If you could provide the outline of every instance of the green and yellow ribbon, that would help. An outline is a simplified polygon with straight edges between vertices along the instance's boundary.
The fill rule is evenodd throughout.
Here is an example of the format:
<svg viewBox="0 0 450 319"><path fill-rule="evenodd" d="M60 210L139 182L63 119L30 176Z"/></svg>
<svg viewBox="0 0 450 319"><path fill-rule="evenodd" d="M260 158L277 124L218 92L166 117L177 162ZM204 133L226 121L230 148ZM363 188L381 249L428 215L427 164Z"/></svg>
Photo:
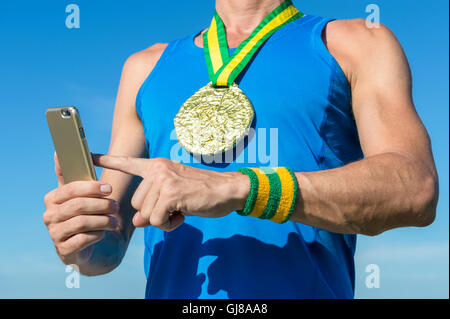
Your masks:
<svg viewBox="0 0 450 319"><path fill-rule="evenodd" d="M287 24L303 16L303 13L296 9L291 0L287 0L280 5L265 17L261 22L254 30L247 39L242 42L235 51L232 56L229 56L226 35L224 25L220 17L216 12L209 28L203 35L205 57L207 65L209 76L213 86L217 87L230 86L245 67L259 48L273 33Z"/></svg>

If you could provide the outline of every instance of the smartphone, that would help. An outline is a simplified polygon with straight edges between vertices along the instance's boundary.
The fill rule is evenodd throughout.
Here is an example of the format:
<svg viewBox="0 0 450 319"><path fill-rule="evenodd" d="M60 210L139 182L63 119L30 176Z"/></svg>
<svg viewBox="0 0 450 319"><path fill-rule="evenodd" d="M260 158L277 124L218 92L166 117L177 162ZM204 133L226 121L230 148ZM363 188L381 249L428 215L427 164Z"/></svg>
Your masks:
<svg viewBox="0 0 450 319"><path fill-rule="evenodd" d="M62 172L64 183L69 183L73 181L84 181L97 180L93 163L79 112L74 106L68 106L64 107L57 107L47 108L46 115L48 125L53 141Z"/></svg>

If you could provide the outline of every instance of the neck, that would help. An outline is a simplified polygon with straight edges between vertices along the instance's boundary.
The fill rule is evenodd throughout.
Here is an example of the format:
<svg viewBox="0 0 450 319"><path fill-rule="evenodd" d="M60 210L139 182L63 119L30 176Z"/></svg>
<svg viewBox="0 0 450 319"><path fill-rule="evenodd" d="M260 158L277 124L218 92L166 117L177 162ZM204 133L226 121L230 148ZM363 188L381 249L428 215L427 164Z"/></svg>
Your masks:
<svg viewBox="0 0 450 319"><path fill-rule="evenodd" d="M273 10L286 0L216 0L216 10L223 22L225 26L227 34L250 34L263 19Z"/></svg>

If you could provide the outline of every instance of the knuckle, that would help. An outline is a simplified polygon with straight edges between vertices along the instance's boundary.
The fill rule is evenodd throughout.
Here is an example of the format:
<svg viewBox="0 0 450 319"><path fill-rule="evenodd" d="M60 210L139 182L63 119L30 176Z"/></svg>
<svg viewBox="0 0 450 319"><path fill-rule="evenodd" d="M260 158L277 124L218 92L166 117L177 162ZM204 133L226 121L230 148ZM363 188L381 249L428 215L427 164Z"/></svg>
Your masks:
<svg viewBox="0 0 450 319"><path fill-rule="evenodd" d="M50 237L55 245L59 244L64 241L64 236L66 235L63 230L59 227L54 226L54 227L49 228L48 231Z"/></svg>
<svg viewBox="0 0 450 319"><path fill-rule="evenodd" d="M163 185L167 183L171 178L171 176L168 171L164 170L160 170L155 176L155 178L156 182L161 184Z"/></svg>
<svg viewBox="0 0 450 319"><path fill-rule="evenodd" d="M48 230L49 235L52 240L55 241L57 235L56 231L54 227L50 227Z"/></svg>
<svg viewBox="0 0 450 319"><path fill-rule="evenodd" d="M71 254L72 252L72 247L66 242L60 242L62 243L55 244L55 246L57 250L61 256L67 256Z"/></svg>
<svg viewBox="0 0 450 319"><path fill-rule="evenodd" d="M147 220L150 221L150 219L151 213L149 209L146 209L145 207L140 210L139 211L142 218Z"/></svg>
<svg viewBox="0 0 450 319"><path fill-rule="evenodd" d="M160 196L164 198L175 198L178 194L179 193L175 183L173 180L169 179L167 179L169 180L162 185L160 192Z"/></svg>
<svg viewBox="0 0 450 319"><path fill-rule="evenodd" d="M45 194L44 198L44 202L47 207L52 201L52 192L48 192L50 193Z"/></svg>
<svg viewBox="0 0 450 319"><path fill-rule="evenodd" d="M130 163L130 157L128 156L122 156L118 158L119 166L123 167L127 167Z"/></svg>
<svg viewBox="0 0 450 319"><path fill-rule="evenodd" d="M74 218L73 225L74 231L77 232L81 231L87 228L89 224L89 221L88 216L81 215Z"/></svg>
<svg viewBox="0 0 450 319"><path fill-rule="evenodd" d="M51 209L47 209L42 215L42 220L47 227L50 223L51 224L53 217L53 211Z"/></svg>
<svg viewBox="0 0 450 319"><path fill-rule="evenodd" d="M171 177L169 177L165 179L165 181L164 186L169 190L173 190L177 191L177 187L178 183L175 178Z"/></svg>
<svg viewBox="0 0 450 319"><path fill-rule="evenodd" d="M80 212L84 207L84 200L81 198L75 198L71 200L70 200L68 204L69 208L70 211L75 212Z"/></svg>
<svg viewBox="0 0 450 319"><path fill-rule="evenodd" d="M155 158L152 163L152 167L153 169L158 171L165 170L168 168L168 163L166 159L162 158Z"/></svg>
<svg viewBox="0 0 450 319"><path fill-rule="evenodd" d="M140 210L142 205L141 201L135 196L133 196L131 200L131 204L134 209L136 210Z"/></svg>
<svg viewBox="0 0 450 319"><path fill-rule="evenodd" d="M43 221L46 226L50 225L52 220L51 211L48 211L48 210L44 212L42 216Z"/></svg>

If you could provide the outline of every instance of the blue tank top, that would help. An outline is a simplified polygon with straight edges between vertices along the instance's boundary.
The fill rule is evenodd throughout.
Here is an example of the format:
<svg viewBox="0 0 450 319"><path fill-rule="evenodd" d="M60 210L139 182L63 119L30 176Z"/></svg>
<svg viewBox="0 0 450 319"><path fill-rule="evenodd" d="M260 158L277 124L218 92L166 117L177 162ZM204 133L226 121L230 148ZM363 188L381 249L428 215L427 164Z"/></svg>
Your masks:
<svg viewBox="0 0 450 319"><path fill-rule="evenodd" d="M321 33L329 19L308 15L287 25L276 32L265 42L235 82L249 98L255 108L254 135L248 139L243 150L229 163L198 161L177 144L173 120L184 101L209 82L203 49L193 44L196 34L172 42L168 45L154 68L139 90L136 101L136 110L142 122L150 158L160 157L178 160L187 165L215 171L236 171L239 167L286 166L297 172L330 169L363 158L351 107L351 92L345 75L322 41ZM290 221L280 224L252 217L243 217L234 212L225 217L213 219L187 216L184 224L172 232L167 233L151 226L145 228L145 246L144 265L147 278L146 298L354 298L354 253L357 236L340 234Z"/></svg>

